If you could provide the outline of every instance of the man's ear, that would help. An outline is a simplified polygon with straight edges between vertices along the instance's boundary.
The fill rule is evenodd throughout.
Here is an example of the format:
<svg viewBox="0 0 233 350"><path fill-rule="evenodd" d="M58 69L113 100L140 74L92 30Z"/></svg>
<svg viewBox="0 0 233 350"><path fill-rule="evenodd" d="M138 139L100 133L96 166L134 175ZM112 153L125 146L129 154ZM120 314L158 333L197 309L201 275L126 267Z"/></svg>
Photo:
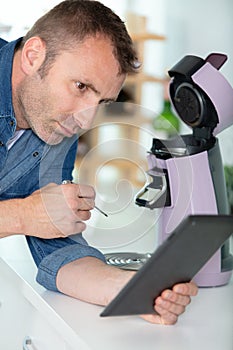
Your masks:
<svg viewBox="0 0 233 350"><path fill-rule="evenodd" d="M23 47L22 51L21 58L22 69L26 75L30 75L36 72L40 67L44 61L46 54L46 46L43 40L39 37L30 37L26 42Z"/></svg>

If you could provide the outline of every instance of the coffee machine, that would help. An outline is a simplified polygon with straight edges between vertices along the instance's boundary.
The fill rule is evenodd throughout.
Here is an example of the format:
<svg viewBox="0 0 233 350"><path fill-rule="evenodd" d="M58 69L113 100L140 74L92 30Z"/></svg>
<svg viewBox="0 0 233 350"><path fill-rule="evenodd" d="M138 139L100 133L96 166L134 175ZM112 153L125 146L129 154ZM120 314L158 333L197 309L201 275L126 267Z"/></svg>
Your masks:
<svg viewBox="0 0 233 350"><path fill-rule="evenodd" d="M158 226L158 244L162 243L186 216L193 214L229 214L229 210L224 173L219 144L216 135L233 124L233 90L231 86L219 70L228 58L225 54L212 53L205 59L195 56L189 55L180 60L168 73L171 78L169 89L170 99L174 109L183 122L191 128L191 134L179 135L165 140L154 138L148 157L148 175L150 179L136 196L135 201L137 205L153 209L157 208ZM207 287L227 284L231 276L233 265L233 258L230 252L230 243L228 240L195 276L194 281L200 286Z"/></svg>

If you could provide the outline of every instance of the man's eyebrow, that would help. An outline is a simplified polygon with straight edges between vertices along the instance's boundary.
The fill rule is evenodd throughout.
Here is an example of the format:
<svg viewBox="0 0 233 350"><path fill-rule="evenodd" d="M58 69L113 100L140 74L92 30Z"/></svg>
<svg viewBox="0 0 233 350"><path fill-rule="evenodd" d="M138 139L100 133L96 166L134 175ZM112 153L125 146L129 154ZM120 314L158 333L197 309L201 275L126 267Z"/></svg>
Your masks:
<svg viewBox="0 0 233 350"><path fill-rule="evenodd" d="M109 98L101 99L99 102L99 104L104 103L109 103L116 102L117 98L118 97L112 97L114 98ZM96 89L94 85L90 83L86 83L86 86L90 88L92 90L98 95L100 95L100 92Z"/></svg>
<svg viewBox="0 0 233 350"><path fill-rule="evenodd" d="M100 92L96 89L94 85L90 83L83 83L92 90L98 95L100 95Z"/></svg>

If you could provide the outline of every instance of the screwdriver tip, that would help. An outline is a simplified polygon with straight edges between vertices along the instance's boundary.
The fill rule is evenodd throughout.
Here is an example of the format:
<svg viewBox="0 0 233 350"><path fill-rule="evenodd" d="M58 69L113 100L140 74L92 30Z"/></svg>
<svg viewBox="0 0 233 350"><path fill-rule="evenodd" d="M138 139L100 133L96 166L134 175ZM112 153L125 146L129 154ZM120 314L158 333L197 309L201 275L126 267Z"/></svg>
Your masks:
<svg viewBox="0 0 233 350"><path fill-rule="evenodd" d="M95 205L95 209L96 209L102 214L107 217L108 217L108 214L107 214L99 208L96 206Z"/></svg>

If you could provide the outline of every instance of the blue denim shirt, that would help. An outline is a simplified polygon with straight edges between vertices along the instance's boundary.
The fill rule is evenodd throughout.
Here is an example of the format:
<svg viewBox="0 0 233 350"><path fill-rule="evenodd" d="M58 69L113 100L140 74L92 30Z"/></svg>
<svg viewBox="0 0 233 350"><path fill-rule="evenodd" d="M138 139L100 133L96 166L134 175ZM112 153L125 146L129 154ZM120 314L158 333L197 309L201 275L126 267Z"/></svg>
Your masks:
<svg viewBox="0 0 233 350"><path fill-rule="evenodd" d="M12 92L11 79L13 58L15 47L20 39L8 43L0 38L0 200L5 200L13 198L23 198L29 195L36 190L51 182L59 184L65 179L72 180L72 174L77 148L77 137L70 138L66 138L58 145L50 146L46 144L30 129L26 130L9 151L7 150L6 143L14 134L17 122L14 113L12 102ZM74 242L71 238L47 239L42 239L31 236L26 236L27 242L35 262L38 268L37 281L46 288L57 291L56 282L57 273L60 267L77 259L87 256L92 256L104 260L104 256L98 250L93 247L89 246L80 233Z"/></svg>

